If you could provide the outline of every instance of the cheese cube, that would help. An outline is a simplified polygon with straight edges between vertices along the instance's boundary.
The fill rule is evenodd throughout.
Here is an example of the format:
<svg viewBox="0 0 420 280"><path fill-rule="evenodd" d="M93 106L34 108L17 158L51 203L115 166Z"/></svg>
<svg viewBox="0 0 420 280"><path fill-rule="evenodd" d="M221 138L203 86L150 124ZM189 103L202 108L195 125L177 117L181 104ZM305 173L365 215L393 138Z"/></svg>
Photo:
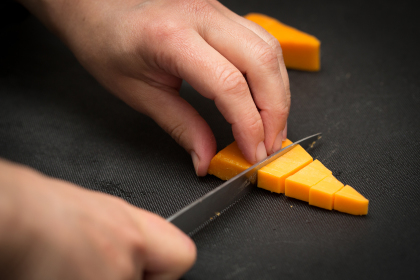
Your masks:
<svg viewBox="0 0 420 280"><path fill-rule="evenodd" d="M331 210L333 209L334 199L334 194L345 186L332 175L325 178L310 188L309 195L309 204L315 206Z"/></svg>
<svg viewBox="0 0 420 280"><path fill-rule="evenodd" d="M257 186L264 189L274 192L279 193L284 193L285 187L285 182L286 178L295 173L313 161L313 158L299 145L298 145L276 160L262 168L258 171L258 182Z"/></svg>
<svg viewBox="0 0 420 280"><path fill-rule="evenodd" d="M338 211L355 215L366 215L368 212L368 207L369 201L354 189L347 185L335 194L334 205L334 209Z"/></svg>
<svg viewBox="0 0 420 280"><path fill-rule="evenodd" d="M326 177L333 173L325 167L320 161L316 160L310 164L285 180L285 195L291 197L308 202L309 202L309 192L310 188Z"/></svg>
<svg viewBox="0 0 420 280"><path fill-rule="evenodd" d="M223 180L227 180L235 176L248 168L252 166L249 162L245 160L242 153L237 145L236 141L235 141L217 153L212 159L208 169L208 174L211 174ZM282 143L282 148L283 148L293 143L287 139Z"/></svg>

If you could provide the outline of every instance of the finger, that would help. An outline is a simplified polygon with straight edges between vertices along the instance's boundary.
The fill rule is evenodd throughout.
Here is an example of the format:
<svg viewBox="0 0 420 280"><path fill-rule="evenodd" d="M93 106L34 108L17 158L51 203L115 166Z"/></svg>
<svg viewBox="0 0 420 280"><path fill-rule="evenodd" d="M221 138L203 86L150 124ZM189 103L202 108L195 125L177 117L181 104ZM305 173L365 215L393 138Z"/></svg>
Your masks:
<svg viewBox="0 0 420 280"><path fill-rule="evenodd" d="M238 68L246 77L255 102L260 112L264 127L265 137L265 145L268 151L272 154L274 143L277 138L282 138L282 132L285 126L289 110L289 96L284 87L278 59L278 53L269 45L257 35L253 32L239 24L223 16L219 16L218 20L214 20L216 27L212 26L209 28L203 27L201 32L204 39Z"/></svg>
<svg viewBox="0 0 420 280"><path fill-rule="evenodd" d="M252 31L260 37L275 50L277 54L280 67L281 74L283 82L286 92L290 97L290 84L286 67L284 61L281 47L279 41L272 35L261 26L233 12L219 2L217 1L212 1L212 4L217 10L230 19L242 25Z"/></svg>
<svg viewBox="0 0 420 280"><path fill-rule="evenodd" d="M290 84L287 70L284 61L281 47L278 40L263 28L259 25L240 16L231 12L233 19L239 23L243 25L255 33L259 36L266 42L276 51L280 68L282 78L289 105L290 110L290 98L291 100ZM283 130L276 138L274 143L272 152L279 151L282 147L282 143L287 137L287 121Z"/></svg>
<svg viewBox="0 0 420 280"><path fill-rule="evenodd" d="M172 59L173 68L166 68L165 70L178 76L183 78L204 96L215 101L216 106L225 118L232 126L232 132L239 146L245 157L249 162L254 163L268 156L264 144L264 129L262 120L257 108L252 97L247 83L242 73L218 52L214 49L198 34L193 29L182 38L184 39L168 46L167 51Z"/></svg>
<svg viewBox="0 0 420 280"><path fill-rule="evenodd" d="M173 138L179 144L191 155L196 174L199 176L205 176L212 157L216 154L216 142L213 134L210 128L206 122L190 104L180 97L176 89L166 88L159 88L138 80L132 80L124 84L129 84L130 92L130 100L124 100L130 105L149 116Z"/></svg>
<svg viewBox="0 0 420 280"><path fill-rule="evenodd" d="M274 49L277 55L279 65L282 79L289 105L290 109L290 84L288 75L286 67L284 61L281 47L277 39L259 25L243 17L236 14L231 11L226 7L217 1L212 1L212 5L221 13L228 18L238 23L247 28L256 34L261 38L269 45ZM283 130L276 138L274 142L272 152L274 152L281 149L282 143L282 138L286 139L285 138L287 134L287 125Z"/></svg>
<svg viewBox="0 0 420 280"><path fill-rule="evenodd" d="M185 272L189 270L194 263L196 258L196 248L194 242L185 234L173 225L155 214L133 207L135 211L135 219L139 226L141 232L144 238L144 253L143 257L144 263L144 279L150 280L155 279L179 279Z"/></svg>
<svg viewBox="0 0 420 280"><path fill-rule="evenodd" d="M291 95L290 90L290 83L288 73L284 62L283 53L279 41L262 27L259 25L247 19L236 14L235 13L232 17L235 21L241 24L252 31L264 40L268 44L274 49L277 54L282 79L286 94L289 100L290 105L290 99ZM277 149L281 149L281 143L277 148Z"/></svg>

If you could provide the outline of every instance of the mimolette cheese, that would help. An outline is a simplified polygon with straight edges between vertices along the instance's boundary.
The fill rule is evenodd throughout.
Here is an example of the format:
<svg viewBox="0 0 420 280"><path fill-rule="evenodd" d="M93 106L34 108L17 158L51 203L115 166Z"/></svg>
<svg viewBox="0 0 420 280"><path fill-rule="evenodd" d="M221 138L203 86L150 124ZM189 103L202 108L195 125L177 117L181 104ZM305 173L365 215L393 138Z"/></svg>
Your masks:
<svg viewBox="0 0 420 280"><path fill-rule="evenodd" d="M337 192L344 187L344 184L339 181L332 175L326 177L309 189L309 204L315 206L329 210L333 209L335 194Z"/></svg>
<svg viewBox="0 0 420 280"><path fill-rule="evenodd" d="M259 170L258 169L257 183L257 187L265 189L277 193L285 193L285 182L286 178L292 175L298 171L312 162L313 159L299 144L288 152L274 161Z"/></svg>
<svg viewBox="0 0 420 280"><path fill-rule="evenodd" d="M265 15L256 13L251 13L243 17L260 25L278 40L281 46L284 60L286 67L299 70L310 71L320 71L320 41L315 37L284 24L275 19Z"/></svg>
<svg viewBox="0 0 420 280"><path fill-rule="evenodd" d="M334 204L334 210L355 215L367 215L368 211L368 207L369 201L363 196L350 186L347 185L335 193Z"/></svg>
<svg viewBox="0 0 420 280"><path fill-rule="evenodd" d="M217 153L212 159L208 169L208 174L211 174L223 180L228 180L252 166L249 162L245 160L242 153L237 145L236 141L235 141ZM282 143L282 148L283 148L293 143L287 139Z"/></svg>
<svg viewBox="0 0 420 280"><path fill-rule="evenodd" d="M316 184L326 177L333 173L323 165L319 160L316 160L311 163L297 172L293 175L286 178L285 183L285 194L286 196L309 202L309 192L312 186Z"/></svg>

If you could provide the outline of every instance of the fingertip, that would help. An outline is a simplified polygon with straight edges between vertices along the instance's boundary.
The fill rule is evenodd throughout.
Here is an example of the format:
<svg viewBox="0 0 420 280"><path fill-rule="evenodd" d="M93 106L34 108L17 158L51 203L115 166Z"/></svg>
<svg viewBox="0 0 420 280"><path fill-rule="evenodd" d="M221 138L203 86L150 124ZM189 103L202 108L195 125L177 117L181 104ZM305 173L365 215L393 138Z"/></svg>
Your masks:
<svg viewBox="0 0 420 280"><path fill-rule="evenodd" d="M146 241L143 257L145 261L144 267L145 275L144 279L178 279L192 267L196 261L197 251L195 244L191 238L174 225L161 217L153 213L140 209L136 209L140 214L137 220L143 235Z"/></svg>
<svg viewBox="0 0 420 280"><path fill-rule="evenodd" d="M189 270L194 264L196 260L197 254L197 250L196 246L194 242L190 237L175 226L172 223L168 222L177 232L177 236L179 241L179 248L182 248L182 250L179 250L178 259L178 265L182 274Z"/></svg>
<svg viewBox="0 0 420 280"><path fill-rule="evenodd" d="M263 141L261 141L258 145L256 151L256 156L255 154L256 162L257 162L261 161L267 157L267 151L265 145Z"/></svg>
<svg viewBox="0 0 420 280"><path fill-rule="evenodd" d="M284 131L280 131L277 136L274 142L272 152L273 153L281 149L283 140L284 140L283 137Z"/></svg>
<svg viewBox="0 0 420 280"><path fill-rule="evenodd" d="M210 129L207 133L203 133L202 139L197 141L193 142L194 149L190 152L195 171L196 175L201 177L206 175L212 158L213 158L216 153L216 148L217 150L215 138Z"/></svg>
<svg viewBox="0 0 420 280"><path fill-rule="evenodd" d="M191 153L191 155L192 159L194 168L195 170L196 175L199 176L198 172L199 174L200 161L197 155L193 150Z"/></svg>
<svg viewBox="0 0 420 280"><path fill-rule="evenodd" d="M177 234L179 242L177 253L177 263L176 265L179 269L179 276L180 276L189 270L194 264L196 260L197 254L197 249L195 244L193 240L186 234L169 222L168 223L178 232Z"/></svg>
<svg viewBox="0 0 420 280"><path fill-rule="evenodd" d="M183 262L184 260L184 266L186 269L187 270L191 268L194 264L196 260L197 256L197 249L195 244L193 240L187 235L181 232L182 236L183 235L184 242L185 244L186 252Z"/></svg>
<svg viewBox="0 0 420 280"><path fill-rule="evenodd" d="M284 142L287 138L287 121L284 129L282 133L283 139Z"/></svg>
<svg viewBox="0 0 420 280"><path fill-rule="evenodd" d="M276 152L282 148L282 144L287 138L287 121L286 124L283 130L279 132L274 141L272 149L272 153Z"/></svg>
<svg viewBox="0 0 420 280"><path fill-rule="evenodd" d="M206 175L210 162L209 160L202 161L194 151L192 151L191 154L191 156L194 168L196 175L202 177Z"/></svg>

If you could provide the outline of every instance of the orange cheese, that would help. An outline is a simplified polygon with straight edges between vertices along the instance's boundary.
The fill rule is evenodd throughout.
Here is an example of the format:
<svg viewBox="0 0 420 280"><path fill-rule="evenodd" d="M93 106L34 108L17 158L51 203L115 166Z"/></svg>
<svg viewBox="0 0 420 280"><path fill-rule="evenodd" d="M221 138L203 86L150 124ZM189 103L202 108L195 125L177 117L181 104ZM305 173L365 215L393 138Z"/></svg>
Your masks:
<svg viewBox="0 0 420 280"><path fill-rule="evenodd" d="M311 205L330 210L334 209L346 213L356 215L366 215L368 211L368 207L369 201L350 186L345 186L334 177L331 172L318 160L313 161L312 158L299 144L288 152L274 161L259 170L258 169L257 186L276 193L283 193L287 196L306 201ZM216 176L223 180L227 180L249 168L251 164L245 160L235 141L213 157L209 166L208 173ZM293 143L288 139L281 144L283 148Z"/></svg>
<svg viewBox="0 0 420 280"><path fill-rule="evenodd" d="M369 201L354 189L347 185L335 194L334 205L334 209L338 211L355 215L366 215L368 212L368 207Z"/></svg>
<svg viewBox="0 0 420 280"><path fill-rule="evenodd" d="M322 180L309 189L309 204L315 206L327 209L332 211L334 203L335 193L342 189L344 185L339 181L332 175L326 177Z"/></svg>
<svg viewBox="0 0 420 280"><path fill-rule="evenodd" d="M258 179L257 186L264 189L274 192L279 193L284 193L285 187L285 182L286 178L300 170L302 168L311 163L314 159L299 145L298 145L276 160L267 165L259 170L258 171Z"/></svg>
<svg viewBox="0 0 420 280"><path fill-rule="evenodd" d="M211 161L208 171L208 174L211 174L223 180L227 180L235 176L248 168L252 166L249 162L245 160L242 153L238 147L236 141L235 141L223 149L215 155ZM283 148L293 143L287 139L282 143L282 148Z"/></svg>
<svg viewBox="0 0 420 280"><path fill-rule="evenodd" d="M284 60L286 67L294 69L310 71L320 71L320 42L317 38L313 36L286 25L273 18L262 14L250 13L244 17L260 25L278 40L281 46Z"/></svg>
<svg viewBox="0 0 420 280"><path fill-rule="evenodd" d="M282 146L281 149L282 149L294 143L288 139L287 139L282 142Z"/></svg>
<svg viewBox="0 0 420 280"><path fill-rule="evenodd" d="M309 192L310 188L326 177L333 173L325 167L320 161L316 160L285 180L285 195L291 197L308 202L309 200Z"/></svg>

